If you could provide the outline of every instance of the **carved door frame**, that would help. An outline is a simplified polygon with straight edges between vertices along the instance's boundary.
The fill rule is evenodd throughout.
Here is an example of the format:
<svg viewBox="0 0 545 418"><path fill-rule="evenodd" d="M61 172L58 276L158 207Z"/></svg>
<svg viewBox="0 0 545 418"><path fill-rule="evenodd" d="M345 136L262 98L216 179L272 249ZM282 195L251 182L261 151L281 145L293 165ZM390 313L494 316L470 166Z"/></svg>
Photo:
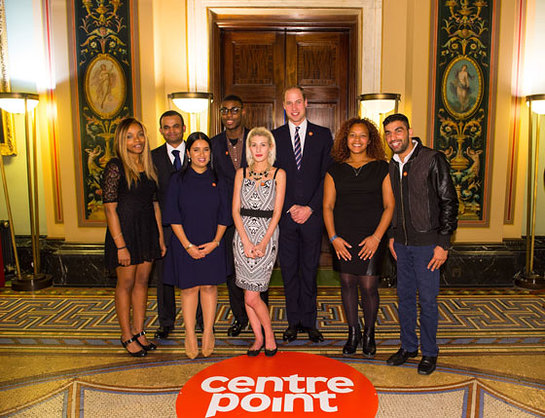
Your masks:
<svg viewBox="0 0 545 418"><path fill-rule="evenodd" d="M219 132L220 128L220 122L217 111L221 100L221 55L220 46L222 29L237 30L283 30L307 32L318 31L330 31L343 30L348 32L348 47L349 51L347 99L347 115L355 115L358 109L357 100L358 81L356 72L358 68L358 42L357 37L359 22L358 15L333 16L329 15L317 16L313 14L307 14L303 12L295 16L290 16L273 14L267 15L233 15L210 13L211 25L210 64L210 85L215 99L211 116L211 123L212 131Z"/></svg>

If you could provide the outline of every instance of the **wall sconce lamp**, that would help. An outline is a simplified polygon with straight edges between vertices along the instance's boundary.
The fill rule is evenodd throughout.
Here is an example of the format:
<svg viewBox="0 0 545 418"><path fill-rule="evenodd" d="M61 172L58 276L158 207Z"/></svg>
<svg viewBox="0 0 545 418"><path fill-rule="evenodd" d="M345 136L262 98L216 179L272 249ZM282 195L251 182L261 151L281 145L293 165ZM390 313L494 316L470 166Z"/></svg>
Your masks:
<svg viewBox="0 0 545 418"><path fill-rule="evenodd" d="M525 97L529 108L528 137L528 159L527 164L528 168L527 189L526 237L526 261L524 270L518 272L515 276L515 285L525 288L536 289L541 289L545 288L545 278L537 273L533 271L534 265L535 232L536 214L536 206L538 186L538 176L540 125L541 116L545 114L545 94L536 94ZM536 133L534 137L533 133L533 127L534 113L535 117Z"/></svg>
<svg viewBox="0 0 545 418"><path fill-rule="evenodd" d="M18 261L13 222L7 189L7 184L4 171L3 160L1 166L2 178L9 218L11 238L14 249L17 271L17 279L12 281L12 290L20 291L38 290L52 285L52 276L40 273L39 215L38 194L37 144L36 137L36 115L34 110L39 101L39 95L31 93L4 92L0 94L0 108L7 112L19 114L24 113L25 117L25 138L28 194L32 249L33 273L21 274L20 266ZM32 115L32 128L30 124L30 115Z"/></svg>
<svg viewBox="0 0 545 418"><path fill-rule="evenodd" d="M208 108L213 99L212 93L206 92L177 92L171 93L168 96L178 108L182 110L183 112L193 114L202 112Z"/></svg>
<svg viewBox="0 0 545 418"><path fill-rule="evenodd" d="M168 97L175 105L177 107L184 112L196 118L196 130L200 131L201 114L206 111L205 122L208 132L209 126L210 105L213 101L213 94L209 92L175 92L168 94Z"/></svg>
<svg viewBox="0 0 545 418"><path fill-rule="evenodd" d="M367 113L383 115L393 111L397 114L398 108L398 104L402 95L394 93L371 93L369 94L363 94L359 96L360 106L360 112L362 116Z"/></svg>

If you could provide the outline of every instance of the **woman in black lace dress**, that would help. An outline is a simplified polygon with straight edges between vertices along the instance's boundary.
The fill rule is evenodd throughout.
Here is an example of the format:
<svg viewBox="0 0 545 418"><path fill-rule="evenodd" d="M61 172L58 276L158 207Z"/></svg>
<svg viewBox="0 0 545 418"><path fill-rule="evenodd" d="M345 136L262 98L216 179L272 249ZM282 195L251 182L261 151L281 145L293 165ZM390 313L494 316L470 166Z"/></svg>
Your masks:
<svg viewBox="0 0 545 418"><path fill-rule="evenodd" d="M103 175L103 200L107 223L107 229L105 243L105 262L107 268L116 270L117 278L115 301L117 317L121 328L121 343L131 356L144 357L148 351L156 349L155 345L147 341L144 328L149 276L153 260L162 256L166 252L161 224L161 215L156 197L157 187L157 179L144 126L136 119L130 117L121 121L115 132L114 148L118 158L112 158L106 166ZM132 325L130 316L132 306Z"/></svg>

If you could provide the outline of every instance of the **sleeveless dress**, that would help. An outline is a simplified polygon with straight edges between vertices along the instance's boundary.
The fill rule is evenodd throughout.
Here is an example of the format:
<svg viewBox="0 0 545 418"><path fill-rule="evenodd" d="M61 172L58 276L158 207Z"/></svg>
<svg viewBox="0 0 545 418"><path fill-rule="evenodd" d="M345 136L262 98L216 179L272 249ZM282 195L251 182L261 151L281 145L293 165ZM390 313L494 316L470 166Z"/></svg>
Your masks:
<svg viewBox="0 0 545 418"><path fill-rule="evenodd" d="M159 243L159 233L155 216L153 203L156 199L157 184L141 172L138 182L129 189L125 176L122 161L117 158L112 158L107 164L103 172L102 187L104 203L117 203L117 212L124 240L130 255L131 266L147 261L150 262L161 257ZM119 266L117 248L108 228L106 234L104 255L106 267L112 270Z"/></svg>
<svg viewBox="0 0 545 418"><path fill-rule="evenodd" d="M351 261L339 260L334 256L334 269L343 273L358 275L378 275L386 249L386 237L383 237L375 255L369 260L359 259L358 252L362 249L358 244L365 238L373 234L380 221L383 211L382 183L388 172L388 163L377 159L366 164L359 169L355 169L346 163L334 163L328 171L335 183L336 195L336 200L333 213L336 233L353 247L347 250L353 255Z"/></svg>
<svg viewBox="0 0 545 418"><path fill-rule="evenodd" d="M257 244L263 239L271 220L276 197L276 183L275 179L278 168L272 178L267 180L254 180L247 178L243 179L240 195L241 218L247 235L252 243ZM277 257L279 229L277 225L267 246L263 257L253 259L246 257L239 233L236 230L233 242L234 261L236 274L236 285L242 289L260 292L267 291L272 272ZM246 177L246 169L244 169L244 177Z"/></svg>

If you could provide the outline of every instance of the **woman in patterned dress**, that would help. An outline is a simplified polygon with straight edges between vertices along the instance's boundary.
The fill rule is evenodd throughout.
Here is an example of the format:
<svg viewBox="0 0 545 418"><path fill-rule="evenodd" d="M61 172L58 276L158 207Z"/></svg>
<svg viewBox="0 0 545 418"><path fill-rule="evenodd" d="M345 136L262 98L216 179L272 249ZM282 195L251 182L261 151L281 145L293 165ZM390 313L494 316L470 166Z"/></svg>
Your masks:
<svg viewBox="0 0 545 418"><path fill-rule="evenodd" d="M275 141L271 132L263 127L256 127L249 132L246 143L246 154L248 169L242 168L237 171L234 184L233 219L236 229L233 246L237 286L244 289L245 305L251 327L255 336L255 341L247 352L248 356L257 356L264 347L266 356L273 356L278 352L267 305L260 298L260 292L267 291L278 250L278 227L284 200L286 181L285 171L272 166L276 158Z"/></svg>

